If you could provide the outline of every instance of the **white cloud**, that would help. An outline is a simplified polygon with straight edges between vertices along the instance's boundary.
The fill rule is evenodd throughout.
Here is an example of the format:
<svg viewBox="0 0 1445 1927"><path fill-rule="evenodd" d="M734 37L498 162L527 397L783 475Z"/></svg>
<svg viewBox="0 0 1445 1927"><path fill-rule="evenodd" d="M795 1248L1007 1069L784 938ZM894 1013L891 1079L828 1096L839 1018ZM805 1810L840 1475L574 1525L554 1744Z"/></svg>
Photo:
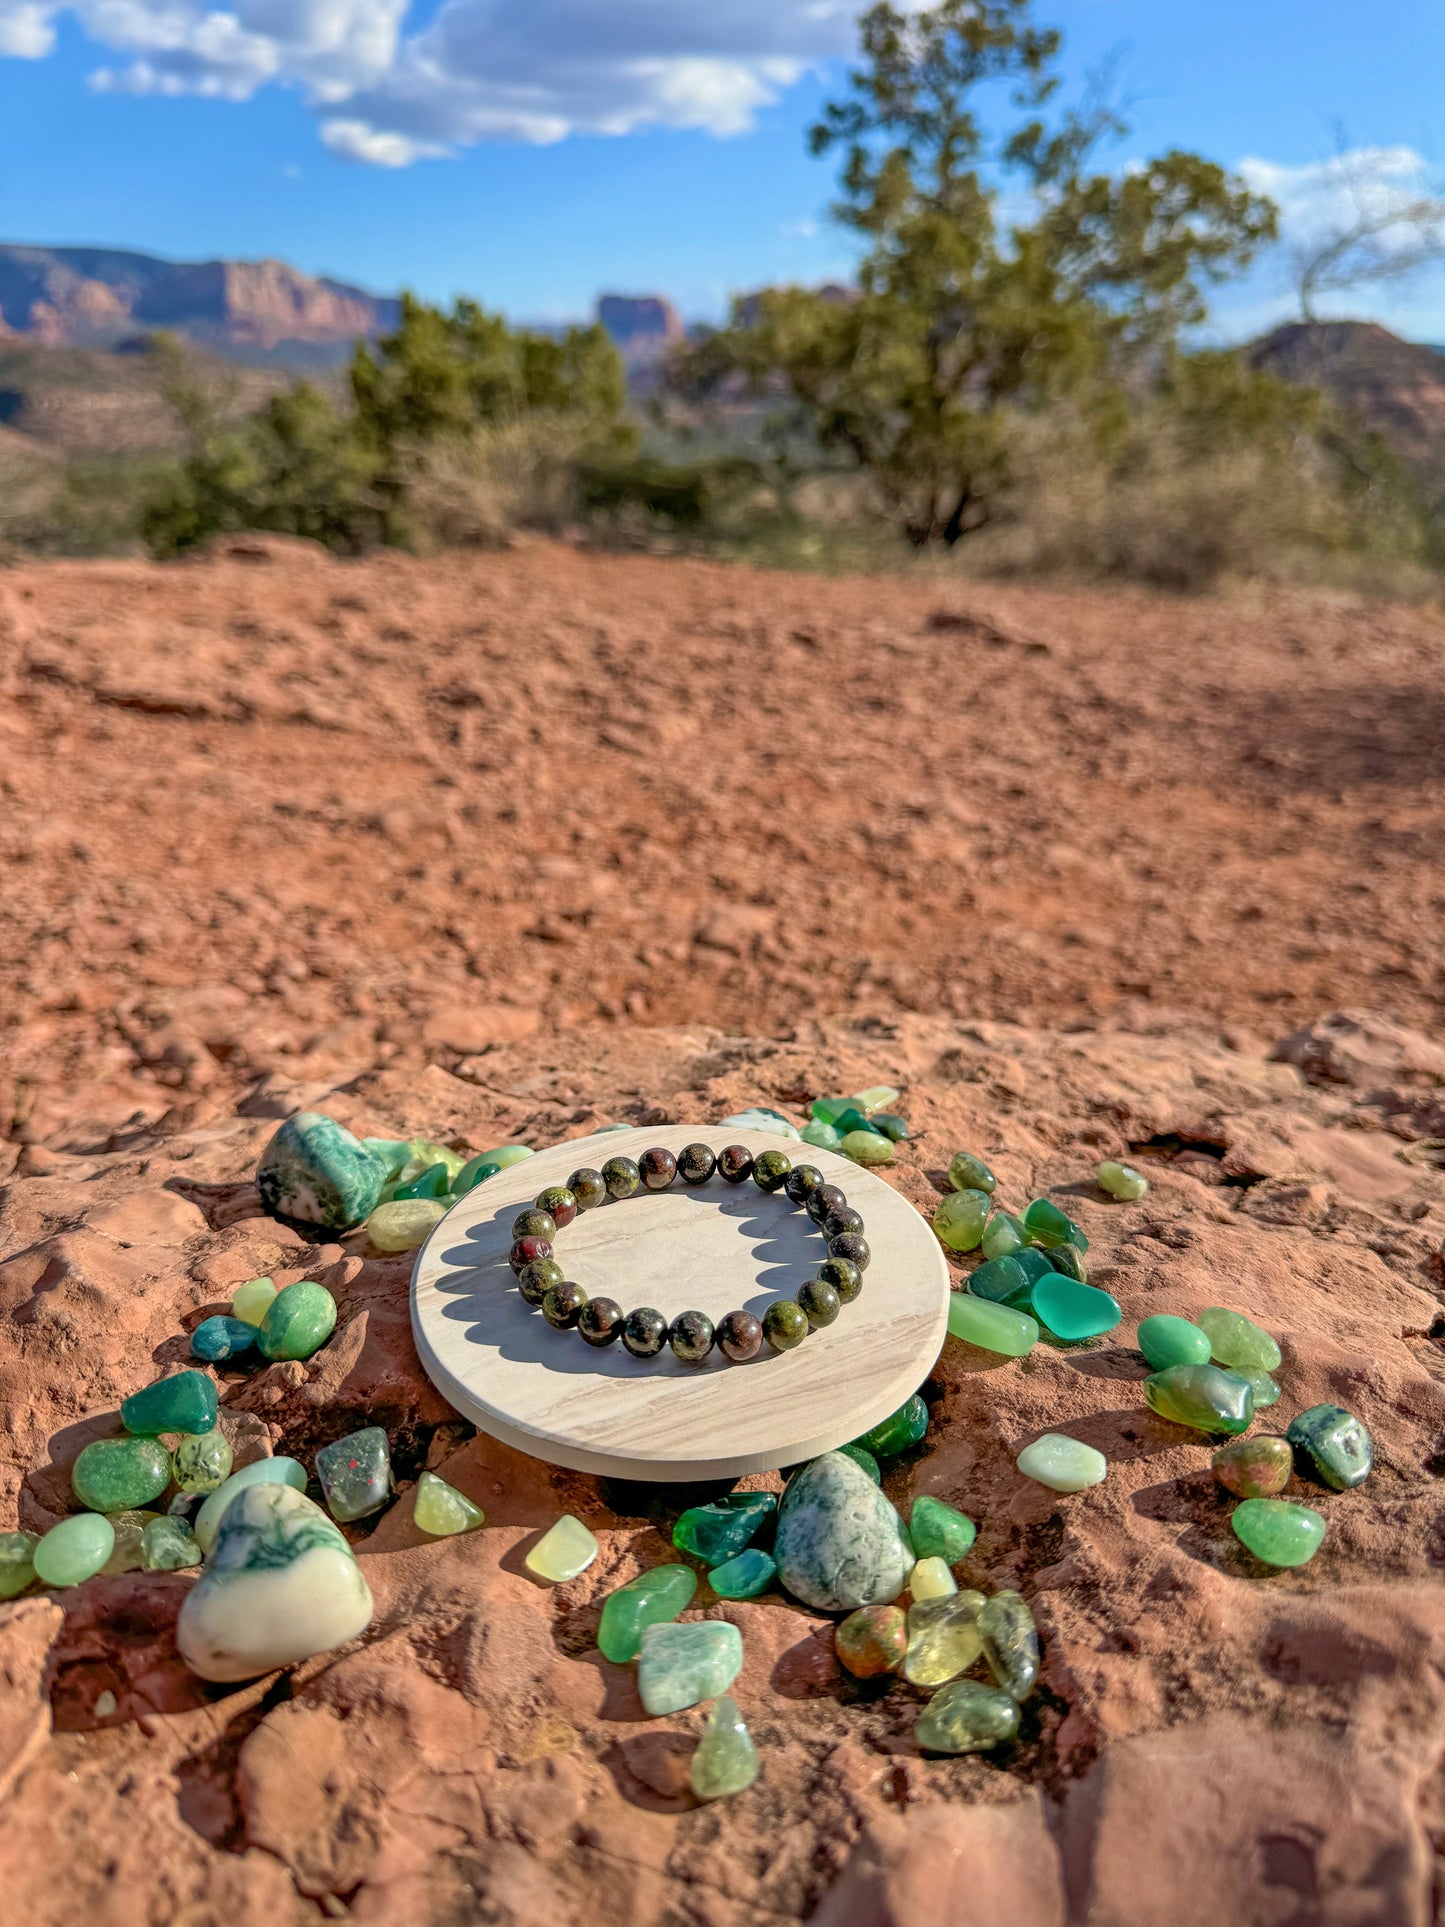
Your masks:
<svg viewBox="0 0 1445 1927"><path fill-rule="evenodd" d="M0 0L0 55L40 59L52 50L56 18L69 13L93 43L123 60L100 66L91 83L104 90L245 100L266 85L295 86L320 111L323 143L345 158L393 168L491 138L547 143L574 133L618 135L649 126L702 129L720 137L738 134L809 67L851 48L858 0L445 0L430 20L407 33L411 0L233 0L229 7L209 7L204 0Z"/></svg>
<svg viewBox="0 0 1445 1927"><path fill-rule="evenodd" d="M1249 156L1239 164L1239 172L1254 191L1267 195L1280 208L1281 228L1286 238L1303 241L1350 222L1360 212L1387 213L1415 202L1428 190L1425 159L1409 146L1375 146L1349 149L1323 161L1291 166Z"/></svg>

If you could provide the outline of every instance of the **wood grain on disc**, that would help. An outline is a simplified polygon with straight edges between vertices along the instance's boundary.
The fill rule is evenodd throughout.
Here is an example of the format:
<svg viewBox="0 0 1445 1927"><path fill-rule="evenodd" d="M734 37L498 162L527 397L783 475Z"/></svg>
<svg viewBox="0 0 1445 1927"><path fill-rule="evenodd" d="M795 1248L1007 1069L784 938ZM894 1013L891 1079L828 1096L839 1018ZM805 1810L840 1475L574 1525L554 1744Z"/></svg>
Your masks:
<svg viewBox="0 0 1445 1927"><path fill-rule="evenodd" d="M411 1287L412 1323L423 1366L450 1403L489 1434L548 1462L604 1475L665 1481L726 1477L786 1466L848 1441L896 1409L926 1378L944 1339L949 1288L946 1260L926 1221L886 1182L839 1156L768 1135L713 1125L615 1131L554 1146L486 1181L457 1203L418 1254ZM693 1141L785 1150L795 1161L815 1164L862 1212L873 1257L859 1298L794 1351L729 1365L716 1350L703 1367L685 1367L668 1351L650 1363L632 1359L619 1344L595 1351L575 1332L557 1332L520 1297L507 1262L512 1220L546 1186L563 1183L574 1169L661 1145L675 1153ZM581 1214L557 1235L556 1251L565 1273L594 1296L612 1296L627 1310L651 1304L668 1318L695 1307L716 1321L736 1307L761 1315L778 1297L793 1296L827 1254L820 1230L783 1193L765 1194L751 1181L734 1187L715 1177L706 1186L639 1194Z"/></svg>

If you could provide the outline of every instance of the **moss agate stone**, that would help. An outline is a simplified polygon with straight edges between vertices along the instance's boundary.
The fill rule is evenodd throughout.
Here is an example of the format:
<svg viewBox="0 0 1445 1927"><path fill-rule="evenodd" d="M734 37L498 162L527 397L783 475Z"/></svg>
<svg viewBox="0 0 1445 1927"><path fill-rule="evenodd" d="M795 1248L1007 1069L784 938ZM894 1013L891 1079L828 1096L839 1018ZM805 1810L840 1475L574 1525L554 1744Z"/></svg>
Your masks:
<svg viewBox="0 0 1445 1927"><path fill-rule="evenodd" d="M1259 1372L1270 1373L1279 1367L1282 1355L1277 1342L1266 1332L1243 1314L1221 1307L1208 1307L1198 1315L1197 1323L1209 1338L1214 1362L1247 1375Z"/></svg>
<svg viewBox="0 0 1445 1927"><path fill-rule="evenodd" d="M1122 1318L1121 1308L1111 1294L1059 1272L1052 1272L1033 1283L1030 1304L1033 1315L1056 1337L1065 1342L1078 1342L1116 1329Z"/></svg>
<svg viewBox="0 0 1445 1927"><path fill-rule="evenodd" d="M383 1159L333 1120L319 1113L303 1112L283 1123L263 1152L256 1177L265 1210L280 1219L341 1230L359 1223L376 1207L387 1176Z"/></svg>
<svg viewBox="0 0 1445 1927"><path fill-rule="evenodd" d="M204 1433L215 1427L218 1410L217 1390L213 1379L198 1370L185 1370L155 1382L123 1401L120 1410L121 1421L127 1431L137 1436L154 1437L164 1433Z"/></svg>
<svg viewBox="0 0 1445 1927"><path fill-rule="evenodd" d="M1032 1201L1023 1212L1022 1221L1029 1236L1034 1243L1046 1249L1068 1243L1073 1245L1081 1252L1088 1252L1089 1242L1082 1229L1049 1199L1039 1198Z"/></svg>
<svg viewBox="0 0 1445 1927"><path fill-rule="evenodd" d="M78 1584L100 1572L114 1549L116 1534L110 1520L97 1512L86 1512L62 1520L41 1537L33 1550L32 1559L35 1576L45 1586L61 1588Z"/></svg>
<svg viewBox="0 0 1445 1927"><path fill-rule="evenodd" d="M1326 1519L1310 1507L1276 1498L1250 1498L1237 1505L1231 1517L1232 1528L1242 1544L1262 1562L1275 1567L1290 1568L1306 1564L1318 1550L1326 1534Z"/></svg>
<svg viewBox="0 0 1445 1927"><path fill-rule="evenodd" d="M777 1565L772 1555L758 1548L747 1548L733 1558L713 1568L708 1575L709 1584L716 1596L735 1600L750 1599L758 1596L772 1584L777 1575Z"/></svg>
<svg viewBox="0 0 1445 1927"><path fill-rule="evenodd" d="M933 1230L945 1247L956 1252L965 1252L978 1248L990 1210L990 1198L987 1192L970 1188L952 1191L939 1202L931 1220Z"/></svg>
<svg viewBox="0 0 1445 1927"><path fill-rule="evenodd" d="M1343 1408L1323 1403L1298 1414L1285 1433L1300 1469L1334 1491L1343 1491L1359 1485L1369 1476L1373 1462L1372 1438L1363 1423Z"/></svg>
<svg viewBox="0 0 1445 1927"><path fill-rule="evenodd" d="M1116 1160L1106 1160L1099 1163L1096 1170L1096 1178L1101 1188L1119 1201L1138 1201L1146 1195L1149 1189L1148 1179L1133 1166Z"/></svg>
<svg viewBox="0 0 1445 1927"><path fill-rule="evenodd" d="M835 1647L837 1658L844 1669L857 1678L872 1678L900 1671L908 1645L907 1617L901 1608L891 1604L859 1608L840 1622L835 1631Z"/></svg>
<svg viewBox="0 0 1445 1927"><path fill-rule="evenodd" d="M1011 1357L1024 1357L1031 1351L1038 1340L1039 1329L1034 1317L1003 1305L976 1298L965 1291L951 1293L947 1316L948 1331L953 1336L973 1345Z"/></svg>
<svg viewBox="0 0 1445 1927"><path fill-rule="evenodd" d="M433 1537L455 1536L480 1527L485 1523L484 1511L452 1485L428 1470L420 1474L413 1501L413 1522L418 1529Z"/></svg>
<svg viewBox="0 0 1445 1927"><path fill-rule="evenodd" d="M81 1451L72 1468L71 1481L75 1497L83 1507L98 1513L109 1513L146 1506L162 1493L171 1481L170 1455L156 1439L132 1438L95 1440Z"/></svg>
<svg viewBox="0 0 1445 1927"><path fill-rule="evenodd" d="M723 1563L743 1551L777 1509L777 1498L773 1493L748 1491L729 1494L714 1502L685 1510L675 1524L672 1537L674 1546L711 1566Z"/></svg>
<svg viewBox="0 0 1445 1927"><path fill-rule="evenodd" d="M278 1293L271 1277L257 1277L240 1287L231 1300L231 1316L236 1320L258 1328Z"/></svg>
<svg viewBox="0 0 1445 1927"><path fill-rule="evenodd" d="M563 1583L577 1576L595 1560L600 1549L598 1541L584 1523L572 1515L563 1515L543 1536L526 1558L525 1565L535 1576L553 1584Z"/></svg>
<svg viewBox="0 0 1445 1927"><path fill-rule="evenodd" d="M451 1207L446 1198L393 1201L382 1204L372 1211L366 1222L367 1237L377 1251L395 1253L420 1248Z"/></svg>
<svg viewBox="0 0 1445 1927"><path fill-rule="evenodd" d="M0 1532L0 1601L8 1600L16 1597L35 1581L33 1554L39 1540L38 1535L27 1531Z"/></svg>
<svg viewBox="0 0 1445 1927"><path fill-rule="evenodd" d="M655 1567L610 1593L604 1602L596 1641L605 1658L614 1663L626 1663L639 1657L643 1632L649 1626L673 1621L689 1605L697 1589L697 1577L690 1567L676 1564Z"/></svg>
<svg viewBox="0 0 1445 1927"><path fill-rule="evenodd" d="M1157 1372L1176 1366L1207 1365L1211 1361L1211 1346L1207 1334L1194 1322L1169 1314L1156 1314L1142 1320L1137 1329L1136 1344L1148 1364Z"/></svg>
<svg viewBox="0 0 1445 1927"><path fill-rule="evenodd" d="M909 1533L916 1556L920 1559L934 1557L943 1559L952 1566L968 1556L976 1537L976 1524L960 1511L931 1495L920 1495L913 1500L909 1521Z"/></svg>
<svg viewBox="0 0 1445 1927"><path fill-rule="evenodd" d="M799 1140L800 1134L798 1128L779 1112L768 1107L755 1107L720 1120L718 1128L734 1128L770 1133L791 1140Z"/></svg>
<svg viewBox="0 0 1445 1927"><path fill-rule="evenodd" d="M1271 1498L1283 1491L1293 1471L1293 1450L1285 1438L1264 1434L1251 1437L1239 1438L1216 1450L1211 1459L1211 1468L1215 1478L1224 1489L1241 1499Z"/></svg>
<svg viewBox="0 0 1445 1927"><path fill-rule="evenodd" d="M735 1702L730 1695L724 1694L717 1700L690 1763L689 1778L693 1793L699 1800L713 1800L743 1791L755 1781L759 1770L758 1753Z"/></svg>
<svg viewBox="0 0 1445 1927"><path fill-rule="evenodd" d="M985 1162L970 1152L960 1151L953 1156L948 1167L948 1181L953 1190L972 1190L992 1195L996 1187L995 1176Z"/></svg>
<svg viewBox="0 0 1445 1927"><path fill-rule="evenodd" d="M255 1325L235 1317L217 1314L204 1320L192 1331L190 1342L191 1354L205 1363L218 1363L255 1351L257 1334Z"/></svg>
<svg viewBox="0 0 1445 1927"><path fill-rule="evenodd" d="M229 1442L218 1427L204 1433L181 1437L170 1453L172 1476L181 1493L205 1495L215 1492L232 1473L233 1453Z"/></svg>
<svg viewBox="0 0 1445 1927"><path fill-rule="evenodd" d="M938 1686L968 1670L981 1656L982 1646L977 1617L985 1602L982 1593L965 1589L943 1597L914 1602L907 1614L907 1646L902 1670L910 1683L921 1686Z"/></svg>
<svg viewBox="0 0 1445 1927"><path fill-rule="evenodd" d="M1162 1418L1207 1432L1238 1434L1246 1432L1254 1416L1253 1390L1247 1378L1213 1365L1180 1365L1151 1374L1144 1382L1145 1399L1151 1409Z"/></svg>
<svg viewBox="0 0 1445 1927"><path fill-rule="evenodd" d="M142 1554L144 1570L165 1571L182 1570L200 1566L202 1562L201 1550L189 1525L183 1519L162 1515L149 1521L142 1530Z"/></svg>
<svg viewBox="0 0 1445 1927"><path fill-rule="evenodd" d="M1015 1739L1019 1724L1018 1702L1000 1688L969 1680L953 1680L936 1693L915 1726L916 1743L926 1751L955 1755L986 1751Z"/></svg>
<svg viewBox="0 0 1445 1927"><path fill-rule="evenodd" d="M1097 1449L1062 1434L1045 1433L1021 1451L1016 1462L1018 1470L1025 1476L1057 1492L1068 1494L1076 1493L1102 1483L1107 1475L1107 1461Z"/></svg>
<svg viewBox="0 0 1445 1927"><path fill-rule="evenodd" d="M203 1554L208 1554L213 1546L224 1513L240 1492L255 1484L282 1484L303 1493L307 1482L306 1469L295 1459L280 1454L255 1461L233 1472L220 1488L204 1500L193 1522L193 1530Z"/></svg>
<svg viewBox="0 0 1445 1927"><path fill-rule="evenodd" d="M804 1602L829 1612L849 1611L860 1606L892 1602L903 1590L915 1558L896 1511L863 1470L849 1457L832 1451L811 1462L791 1479L779 1508L774 1554L783 1586Z"/></svg>
<svg viewBox="0 0 1445 1927"><path fill-rule="evenodd" d="M726 1693L741 1667L743 1653L741 1632L731 1621L706 1621L654 1624L643 1629L638 1664L638 1689L645 1711L653 1717L685 1710L705 1699L715 1699Z"/></svg>
<svg viewBox="0 0 1445 1927"><path fill-rule="evenodd" d="M978 1611L978 1626L984 1656L999 1685L1016 1700L1023 1700L1033 1689L1039 1670L1039 1642L1032 1614L1025 1600L1016 1591L1003 1590L991 1596Z"/></svg>
<svg viewBox="0 0 1445 1927"><path fill-rule="evenodd" d="M365 1631L373 1615L373 1599L360 1568L338 1527L311 1501L285 1484L253 1484L240 1491L226 1508L202 1577L187 1595L176 1626L177 1645L186 1664L202 1679L220 1682L244 1680L334 1649Z"/></svg>
<svg viewBox="0 0 1445 1927"><path fill-rule="evenodd" d="M851 1443L880 1459L896 1455L921 1441L927 1430L929 1419L928 1407L920 1395L915 1393L899 1408Z"/></svg>
<svg viewBox="0 0 1445 1927"><path fill-rule="evenodd" d="M316 1468L328 1509L336 1520L345 1523L371 1515L384 1505L395 1490L385 1429L375 1426L359 1429L323 1447L316 1455Z"/></svg>
<svg viewBox="0 0 1445 1927"><path fill-rule="evenodd" d="M950 1596L959 1590L947 1562L939 1556L927 1556L917 1560L909 1575L908 1590L914 1602Z"/></svg>
<svg viewBox="0 0 1445 1927"><path fill-rule="evenodd" d="M309 1359L331 1337L337 1323L337 1307L334 1299L324 1287L312 1281L300 1281L284 1288L273 1302L259 1330L258 1342L263 1355L270 1360Z"/></svg>

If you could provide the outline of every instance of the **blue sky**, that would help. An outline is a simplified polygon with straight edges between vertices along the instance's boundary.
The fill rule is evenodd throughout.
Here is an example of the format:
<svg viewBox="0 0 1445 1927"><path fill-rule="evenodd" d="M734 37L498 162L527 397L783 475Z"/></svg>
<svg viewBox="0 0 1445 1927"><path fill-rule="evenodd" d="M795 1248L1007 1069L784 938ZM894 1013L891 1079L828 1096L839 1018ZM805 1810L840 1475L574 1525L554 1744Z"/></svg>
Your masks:
<svg viewBox="0 0 1445 1927"><path fill-rule="evenodd" d="M826 218L832 170L806 156L803 135L849 44L852 0L366 0L234 0L235 12L209 12L203 0L0 0L0 239L127 246L182 258L273 255L383 291L407 285L434 299L467 291L521 319L585 314L599 290L666 292L690 316L718 315L730 292L778 279L846 276L850 254ZM1290 232L1301 234L1340 191L1328 167L1340 125L1365 177L1392 193L1445 174L1445 7L1437 0L1213 0L1042 0L1040 19L1064 28L1070 85L1116 50L1134 131L1119 160L1177 143L1241 165L1284 200ZM1445 341L1445 275L1436 274L1346 302L1420 338ZM1253 332L1288 307L1281 264L1267 264L1219 304L1221 333Z"/></svg>

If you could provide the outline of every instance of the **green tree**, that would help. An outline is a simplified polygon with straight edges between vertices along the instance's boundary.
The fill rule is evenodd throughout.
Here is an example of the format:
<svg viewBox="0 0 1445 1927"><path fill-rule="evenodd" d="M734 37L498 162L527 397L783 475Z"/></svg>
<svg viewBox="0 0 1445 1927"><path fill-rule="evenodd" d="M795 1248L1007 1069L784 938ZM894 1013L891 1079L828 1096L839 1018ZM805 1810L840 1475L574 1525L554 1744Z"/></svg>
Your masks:
<svg viewBox="0 0 1445 1927"><path fill-rule="evenodd" d="M804 435L865 471L887 512L916 544L955 542L990 519L1008 480L1008 411L1039 407L1064 394L1093 396L1103 433L1127 384L1166 359L1182 329L1205 314L1205 287L1244 267L1276 231L1275 209L1209 161L1175 150L1117 177L1090 166L1101 137L1123 131L1111 110L1055 111L1059 34L1033 25L1030 0L949 0L910 15L881 0L860 21L862 63L810 133L813 153L843 152L836 217L864 244L855 298L783 287L735 304L731 323L679 359L677 386L694 397L744 389L783 400L778 435ZM980 92L1009 100L1018 122L1002 141L990 141L979 106ZM1002 189L1013 184L1026 202L1018 218L1005 219Z"/></svg>

